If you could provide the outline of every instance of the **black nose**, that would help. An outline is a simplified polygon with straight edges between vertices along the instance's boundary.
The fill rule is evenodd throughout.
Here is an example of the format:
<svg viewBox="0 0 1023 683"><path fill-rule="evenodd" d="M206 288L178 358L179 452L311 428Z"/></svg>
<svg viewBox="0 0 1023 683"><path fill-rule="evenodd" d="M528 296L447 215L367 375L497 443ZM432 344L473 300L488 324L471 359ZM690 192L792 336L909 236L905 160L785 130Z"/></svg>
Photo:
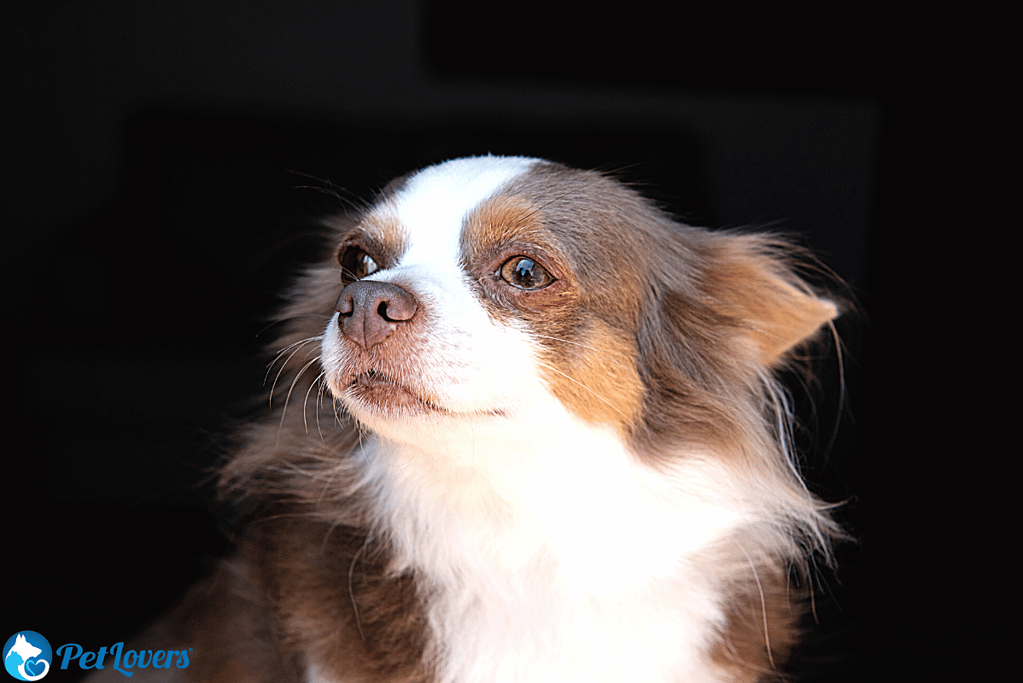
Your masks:
<svg viewBox="0 0 1023 683"><path fill-rule="evenodd" d="M407 291L391 283L371 281L357 281L346 286L343 290L334 308L340 313L338 324L344 335L365 349L375 345L386 339L397 326L412 319L418 308L417 300Z"/></svg>

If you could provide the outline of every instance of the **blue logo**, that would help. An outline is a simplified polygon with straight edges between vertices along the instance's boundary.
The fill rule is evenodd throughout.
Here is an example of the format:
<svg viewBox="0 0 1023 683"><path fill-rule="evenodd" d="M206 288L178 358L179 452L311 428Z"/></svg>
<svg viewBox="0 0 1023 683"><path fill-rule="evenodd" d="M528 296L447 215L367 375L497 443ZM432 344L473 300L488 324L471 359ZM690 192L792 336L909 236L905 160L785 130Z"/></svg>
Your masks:
<svg viewBox="0 0 1023 683"><path fill-rule="evenodd" d="M47 640L37 632L31 631L21 631L10 638L3 647L5 669L15 679L21 681L36 681L45 677L49 670L52 659L52 650Z"/></svg>
<svg viewBox="0 0 1023 683"><path fill-rule="evenodd" d="M73 662L82 670L111 668L129 678L133 675L135 669L156 669L187 668L190 663L191 648L180 650L124 650L124 642L119 642L109 647L104 646L95 651L87 650L77 643L66 643L56 648L56 654L60 659L59 669L66 670ZM15 679L21 681L38 681L47 675L53 661L53 653L47 640L35 631L21 631L10 638L4 647L4 662L7 672Z"/></svg>

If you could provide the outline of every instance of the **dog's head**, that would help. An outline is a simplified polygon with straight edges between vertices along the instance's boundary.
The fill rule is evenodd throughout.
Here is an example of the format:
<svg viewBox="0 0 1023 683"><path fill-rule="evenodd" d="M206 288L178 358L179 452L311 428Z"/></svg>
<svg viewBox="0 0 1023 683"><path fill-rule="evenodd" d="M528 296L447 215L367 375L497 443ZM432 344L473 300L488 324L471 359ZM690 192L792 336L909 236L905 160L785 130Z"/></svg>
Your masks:
<svg viewBox="0 0 1023 683"><path fill-rule="evenodd" d="M338 237L337 263L343 288L323 338L321 358L327 387L365 427L395 441L469 431L522 439L541 424L564 430L559 420L611 432L638 452L659 451L680 443L727 440L744 429L743 407L757 409L760 378L786 359L786 353L835 316L835 306L814 296L791 272L776 244L761 236L711 232L678 224L632 190L603 175L529 158L479 157L450 161L398 179Z"/></svg>

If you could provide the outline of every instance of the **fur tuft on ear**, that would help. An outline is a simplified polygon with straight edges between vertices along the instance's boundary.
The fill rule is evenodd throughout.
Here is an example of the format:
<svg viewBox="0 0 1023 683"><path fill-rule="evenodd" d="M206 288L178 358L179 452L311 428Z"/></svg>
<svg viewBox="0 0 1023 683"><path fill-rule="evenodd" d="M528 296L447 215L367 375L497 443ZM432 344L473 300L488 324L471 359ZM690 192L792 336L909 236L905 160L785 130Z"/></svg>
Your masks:
<svg viewBox="0 0 1023 683"><path fill-rule="evenodd" d="M707 285L720 313L736 321L745 329L760 362L766 367L775 367L784 364L788 352L811 337L824 325L836 317L839 311L835 303L819 297L792 272L792 247L770 236L734 233L726 233L719 245L714 264L707 274Z"/></svg>

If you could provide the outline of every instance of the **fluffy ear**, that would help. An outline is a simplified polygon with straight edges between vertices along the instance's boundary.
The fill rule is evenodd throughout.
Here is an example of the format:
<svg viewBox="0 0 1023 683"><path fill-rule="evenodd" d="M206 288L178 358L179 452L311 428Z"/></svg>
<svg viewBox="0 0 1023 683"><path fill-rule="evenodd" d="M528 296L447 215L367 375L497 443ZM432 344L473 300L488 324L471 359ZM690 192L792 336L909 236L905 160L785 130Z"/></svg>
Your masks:
<svg viewBox="0 0 1023 683"><path fill-rule="evenodd" d="M815 334L819 328L837 316L838 308L833 302L818 297L793 271L792 248L777 240L759 235L732 234L725 238L708 278L713 296L725 315L737 321L746 330L761 363L770 367L782 364L788 351Z"/></svg>

